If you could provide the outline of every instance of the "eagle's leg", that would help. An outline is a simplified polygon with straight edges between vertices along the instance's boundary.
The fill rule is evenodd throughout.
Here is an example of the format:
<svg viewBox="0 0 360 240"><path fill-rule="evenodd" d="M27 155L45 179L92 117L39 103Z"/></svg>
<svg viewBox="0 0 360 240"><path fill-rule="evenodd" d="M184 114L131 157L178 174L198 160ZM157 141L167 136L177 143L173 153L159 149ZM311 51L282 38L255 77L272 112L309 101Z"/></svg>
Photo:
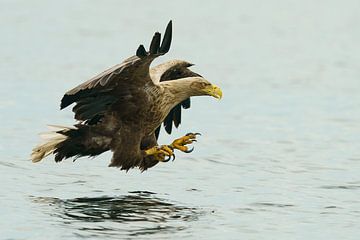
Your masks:
<svg viewBox="0 0 360 240"><path fill-rule="evenodd" d="M199 133L189 133L184 136L178 139L174 140L172 144L170 144L170 147L174 149L177 149L183 152L188 153L192 152L194 149L195 148L190 149L185 145L190 144L197 141L196 138L197 135L202 135Z"/></svg>
<svg viewBox="0 0 360 240"><path fill-rule="evenodd" d="M146 156L154 156L154 158L158 161L164 162L168 162L171 158L172 156L175 160L175 156L172 149L168 146L166 145L162 145L160 146L155 146L146 150L145 151ZM169 156L166 158L164 157Z"/></svg>

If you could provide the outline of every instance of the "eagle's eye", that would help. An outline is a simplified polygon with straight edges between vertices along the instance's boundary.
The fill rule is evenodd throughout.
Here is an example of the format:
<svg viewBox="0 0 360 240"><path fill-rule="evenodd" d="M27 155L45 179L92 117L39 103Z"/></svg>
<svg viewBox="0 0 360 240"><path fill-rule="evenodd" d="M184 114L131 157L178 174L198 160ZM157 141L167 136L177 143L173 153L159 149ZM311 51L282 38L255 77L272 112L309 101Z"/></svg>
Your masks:
<svg viewBox="0 0 360 240"><path fill-rule="evenodd" d="M201 82L200 85L203 89L204 88L209 86L212 84L205 82Z"/></svg>

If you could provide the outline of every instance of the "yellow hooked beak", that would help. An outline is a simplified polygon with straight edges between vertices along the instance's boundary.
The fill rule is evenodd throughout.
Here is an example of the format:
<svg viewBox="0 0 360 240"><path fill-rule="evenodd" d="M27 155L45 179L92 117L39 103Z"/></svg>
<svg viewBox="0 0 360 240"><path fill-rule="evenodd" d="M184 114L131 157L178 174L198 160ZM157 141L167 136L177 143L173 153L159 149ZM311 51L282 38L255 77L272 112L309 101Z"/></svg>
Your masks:
<svg viewBox="0 0 360 240"><path fill-rule="evenodd" d="M207 87L204 89L205 93L216 98L220 100L222 97L222 93L221 89L217 86L216 85L212 85L208 87Z"/></svg>

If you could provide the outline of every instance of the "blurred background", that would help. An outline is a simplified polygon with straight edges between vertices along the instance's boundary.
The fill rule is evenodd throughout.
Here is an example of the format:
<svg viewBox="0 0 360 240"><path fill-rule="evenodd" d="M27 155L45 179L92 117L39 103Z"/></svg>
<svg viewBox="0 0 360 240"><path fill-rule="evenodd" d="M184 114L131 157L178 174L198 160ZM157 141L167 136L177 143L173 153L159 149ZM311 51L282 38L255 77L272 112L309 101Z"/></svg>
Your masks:
<svg viewBox="0 0 360 240"><path fill-rule="evenodd" d="M170 239L358 239L360 210L360 151L360 95L360 2L355 0L342 1L332 0L306 1L283 0L261 1L144 1L40 1L0 0L0 7L0 191L1 207L0 230L2 239ZM46 124L70 125L74 123L71 109L59 110L60 99L66 91L133 54L140 43L148 45L155 30L163 32L169 19L173 19L173 40L170 52L157 60L154 64L171 59L183 59L196 64L192 69L223 88L224 98L220 101L205 97L193 98L191 110L183 111L182 126L169 137L162 132L160 143L165 144L189 132L202 132L193 154L178 154L175 161L158 165L142 174L136 169L125 172L107 166L111 157L110 152L93 159L81 158L74 163L70 160L55 165L52 156L37 165L28 160L32 149L39 141L38 133L46 131Z"/></svg>

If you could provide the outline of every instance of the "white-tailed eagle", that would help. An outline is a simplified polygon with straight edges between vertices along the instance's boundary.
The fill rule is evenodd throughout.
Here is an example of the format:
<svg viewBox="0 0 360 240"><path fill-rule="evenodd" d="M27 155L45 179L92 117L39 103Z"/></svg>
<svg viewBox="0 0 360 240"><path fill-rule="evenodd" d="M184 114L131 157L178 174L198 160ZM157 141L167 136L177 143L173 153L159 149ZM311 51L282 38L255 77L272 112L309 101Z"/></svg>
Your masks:
<svg viewBox="0 0 360 240"><path fill-rule="evenodd" d="M65 108L72 104L75 104L72 110L78 123L71 127L54 126L56 130L47 136L47 142L35 147L31 155L33 162L37 162L52 153L56 156L54 161L58 162L70 157L95 156L110 150L113 154L111 162L109 166L116 167L126 170L137 167L143 171L161 162L169 161L174 154L175 149L185 152L191 152L186 145L195 141L197 133L190 133L168 145L158 145L157 140L162 122L166 131L170 134L173 126L178 127L181 121L181 109L190 108L190 97L196 96L207 95L220 99L222 95L220 88L212 84L198 74L188 69L193 64L180 60L172 60L151 68L150 65L154 59L168 52L170 48L172 36L172 22L170 21L161 42L161 33L157 32L153 36L148 52L142 44L137 48L136 55L126 59L123 63L116 65L74 88L66 93L61 100L61 109Z"/></svg>

